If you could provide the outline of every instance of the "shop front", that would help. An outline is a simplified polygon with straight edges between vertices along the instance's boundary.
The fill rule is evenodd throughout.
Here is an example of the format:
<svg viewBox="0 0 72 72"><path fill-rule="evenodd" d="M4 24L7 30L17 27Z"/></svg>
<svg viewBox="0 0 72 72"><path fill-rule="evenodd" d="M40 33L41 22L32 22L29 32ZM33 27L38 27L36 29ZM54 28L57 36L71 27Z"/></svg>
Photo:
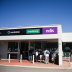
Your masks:
<svg viewBox="0 0 72 72"><path fill-rule="evenodd" d="M8 55L7 58L8 58L9 54L11 54L11 59L19 59L20 58L20 55L24 51L23 59L27 59L28 60L29 57L29 50L32 50L34 53L37 49L38 51L41 50L42 51L42 55L44 55L43 51L44 52L44 50L47 48L49 50L49 52L53 54L52 56L53 56L54 59L54 55L56 55L56 53L58 53L58 43L57 40L31 40L31 41L20 41L18 42L16 41L16 42L8 42ZM53 41L55 41L53 42ZM18 44L20 44L18 45ZM50 42L51 41L51 42ZM19 46L19 47L18 47Z"/></svg>
<svg viewBox="0 0 72 72"><path fill-rule="evenodd" d="M48 49L51 54L52 52L52 57L53 59L56 55L57 53L59 57L59 65L62 65L62 42L61 38L62 34L61 25L51 25L53 26L49 25L51 26L44 26L30 27L15 28L11 28L1 29L0 32L0 50L1 48L0 57L2 59L8 59L9 54L11 55L11 59L18 59L20 58L20 54L23 54L22 59L24 59L28 60L29 58L29 50L32 50L34 54L35 50L42 50L42 54L46 48ZM3 52L5 53L2 53Z"/></svg>

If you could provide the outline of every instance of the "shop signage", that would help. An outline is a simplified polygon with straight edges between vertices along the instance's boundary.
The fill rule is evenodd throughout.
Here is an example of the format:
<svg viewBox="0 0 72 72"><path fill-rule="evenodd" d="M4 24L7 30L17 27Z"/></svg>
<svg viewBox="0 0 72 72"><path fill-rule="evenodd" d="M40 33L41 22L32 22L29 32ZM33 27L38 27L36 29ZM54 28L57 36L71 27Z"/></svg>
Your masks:
<svg viewBox="0 0 72 72"><path fill-rule="evenodd" d="M8 30L0 30L0 36L4 36L13 35L30 35L43 34L57 34L58 33L57 28L58 27L46 27L44 28L38 28L26 29L14 29L10 30L12 29Z"/></svg>
<svg viewBox="0 0 72 72"><path fill-rule="evenodd" d="M42 29L42 34L57 34L57 27L47 27L45 28Z"/></svg>
<svg viewBox="0 0 72 72"><path fill-rule="evenodd" d="M39 34L40 33L40 29L27 29L26 32L26 34Z"/></svg>
<svg viewBox="0 0 72 72"><path fill-rule="evenodd" d="M23 29L11 29L13 30L9 29L11 30L0 30L0 36L4 36L11 35L24 35L25 34L25 30Z"/></svg>
<svg viewBox="0 0 72 72"><path fill-rule="evenodd" d="M7 31L8 34L19 34L21 32L19 31Z"/></svg>

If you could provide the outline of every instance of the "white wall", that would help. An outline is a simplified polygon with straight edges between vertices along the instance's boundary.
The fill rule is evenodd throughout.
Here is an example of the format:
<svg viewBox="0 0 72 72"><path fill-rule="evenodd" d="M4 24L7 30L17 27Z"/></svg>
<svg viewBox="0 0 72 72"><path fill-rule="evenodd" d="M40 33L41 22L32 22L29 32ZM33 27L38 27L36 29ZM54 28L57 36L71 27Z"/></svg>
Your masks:
<svg viewBox="0 0 72 72"><path fill-rule="evenodd" d="M56 34L53 34L49 35L21 35L9 36L0 36L0 40L22 40L35 39L58 39L58 35Z"/></svg>
<svg viewBox="0 0 72 72"><path fill-rule="evenodd" d="M62 41L65 42L72 42L72 32L68 32L70 33L62 33Z"/></svg>

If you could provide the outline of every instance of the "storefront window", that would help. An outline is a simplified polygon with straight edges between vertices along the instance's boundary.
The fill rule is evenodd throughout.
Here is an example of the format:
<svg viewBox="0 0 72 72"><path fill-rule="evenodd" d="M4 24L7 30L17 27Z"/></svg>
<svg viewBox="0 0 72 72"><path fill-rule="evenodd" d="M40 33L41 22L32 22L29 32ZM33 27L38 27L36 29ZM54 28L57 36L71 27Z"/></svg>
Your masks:
<svg viewBox="0 0 72 72"><path fill-rule="evenodd" d="M70 52L72 44L72 43L63 43L62 47L63 51L64 57L69 57L70 56Z"/></svg>
<svg viewBox="0 0 72 72"><path fill-rule="evenodd" d="M52 43L45 41L33 41L35 42L30 42L30 49L33 49L35 52L36 48L38 50L42 50L43 52L46 48L51 52L55 52L57 50L58 53L58 43L53 42L55 43L50 42Z"/></svg>
<svg viewBox="0 0 72 72"><path fill-rule="evenodd" d="M18 42L8 42L8 53L7 58L9 58L9 54L10 54L10 58L13 59L17 59L18 57Z"/></svg>
<svg viewBox="0 0 72 72"><path fill-rule="evenodd" d="M30 42L30 50L33 50L34 52L35 48L35 42Z"/></svg>
<svg viewBox="0 0 72 72"><path fill-rule="evenodd" d="M8 42L8 52L18 52L18 42Z"/></svg>
<svg viewBox="0 0 72 72"><path fill-rule="evenodd" d="M21 50L24 51L28 51L28 42L21 42Z"/></svg>
<svg viewBox="0 0 72 72"><path fill-rule="evenodd" d="M41 49L41 42L35 42L35 49Z"/></svg>
<svg viewBox="0 0 72 72"><path fill-rule="evenodd" d="M30 50L31 48L34 52L36 49L41 49L41 42L35 41L31 42L30 43Z"/></svg>
<svg viewBox="0 0 72 72"><path fill-rule="evenodd" d="M58 43L53 42L55 43L51 42L52 43L45 41L43 42L42 43L42 49L45 50L47 48L50 52L55 51L58 49Z"/></svg>

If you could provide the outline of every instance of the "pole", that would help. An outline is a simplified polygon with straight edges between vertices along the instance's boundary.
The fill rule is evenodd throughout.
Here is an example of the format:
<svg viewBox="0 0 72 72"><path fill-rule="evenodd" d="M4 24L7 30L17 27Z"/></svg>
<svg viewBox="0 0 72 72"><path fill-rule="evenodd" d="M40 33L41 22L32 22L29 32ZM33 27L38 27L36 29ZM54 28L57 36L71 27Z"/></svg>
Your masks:
<svg viewBox="0 0 72 72"><path fill-rule="evenodd" d="M9 55L9 64L10 62L10 53Z"/></svg>
<svg viewBox="0 0 72 72"><path fill-rule="evenodd" d="M33 56L33 65L34 63L34 54Z"/></svg>
<svg viewBox="0 0 72 72"><path fill-rule="evenodd" d="M20 63L22 63L22 53L20 56Z"/></svg>

